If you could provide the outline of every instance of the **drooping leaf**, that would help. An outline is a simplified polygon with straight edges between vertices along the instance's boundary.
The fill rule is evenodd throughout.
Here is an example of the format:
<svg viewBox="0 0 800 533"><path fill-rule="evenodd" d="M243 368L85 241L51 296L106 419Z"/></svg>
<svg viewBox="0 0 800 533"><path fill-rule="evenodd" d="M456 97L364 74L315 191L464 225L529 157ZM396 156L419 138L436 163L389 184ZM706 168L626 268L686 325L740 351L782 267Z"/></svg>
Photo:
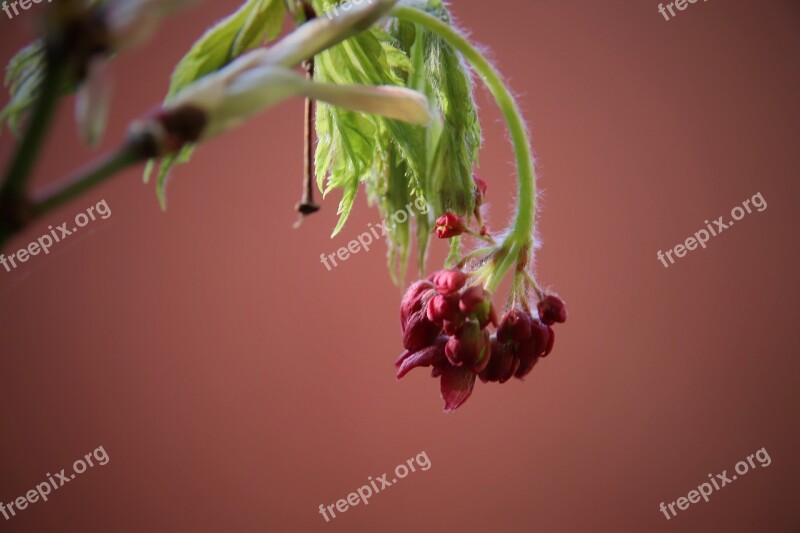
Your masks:
<svg viewBox="0 0 800 533"><path fill-rule="evenodd" d="M333 235L341 231L352 208L353 190L364 182L371 203L376 203L387 222L390 264L394 277L402 274L409 247L410 215L399 223L390 222L396 206L407 204L391 200L405 198L412 189L415 195L421 195L421 181L425 166L424 128L398 121L354 113L318 103L316 127L318 139L316 173L317 181L327 194L338 187L344 190L339 210L340 218ZM316 56L315 76L318 80L341 84L386 85L404 86L413 69L409 56L397 47L394 40L385 29L374 27ZM315 2L315 9L321 14L332 8L336 2L322 0ZM387 181L393 176L400 176L402 191Z"/></svg>
<svg viewBox="0 0 800 533"><path fill-rule="evenodd" d="M463 216L471 217L474 207L474 197L473 166L478 164L478 152L482 142L480 125L474 99L473 86L469 70L458 51L441 38L426 30L418 28L424 59L424 76L428 83L429 93L441 113L442 123L439 135L430 137L432 156L428 184L430 192L437 192L437 211L452 211ZM440 0L428 0L427 11L447 23L451 23L450 16Z"/></svg>
<svg viewBox="0 0 800 533"><path fill-rule="evenodd" d="M366 116L362 119L372 124L373 137L365 137L363 124L357 129L353 127L353 114L321 104L317 105L317 131L318 139L316 172L317 182L326 194L337 187L345 189L335 234L341 230L352 207L352 190L359 183L365 183L370 203L376 203L386 222L419 199L433 208L422 211L417 206L410 209L414 213L420 269L424 267L433 217L447 210L469 217L474 209L474 187L472 176L481 142L481 135L469 71L457 50L433 34L410 23L395 22L387 29L373 28L317 56L316 75L320 80L346 84L403 85L427 94L439 118L426 129L395 121ZM387 224L390 272L397 281L402 278L411 245L411 220ZM419 3L429 12L450 24L450 16L440 0ZM338 4L335 0L315 0L314 7L321 14Z"/></svg>

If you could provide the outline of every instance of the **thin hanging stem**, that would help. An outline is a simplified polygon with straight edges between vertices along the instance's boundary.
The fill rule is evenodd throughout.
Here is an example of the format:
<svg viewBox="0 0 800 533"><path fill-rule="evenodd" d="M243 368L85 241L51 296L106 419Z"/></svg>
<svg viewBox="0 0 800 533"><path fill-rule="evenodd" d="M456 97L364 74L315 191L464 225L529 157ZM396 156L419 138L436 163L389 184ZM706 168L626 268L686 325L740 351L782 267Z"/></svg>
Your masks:
<svg viewBox="0 0 800 533"><path fill-rule="evenodd" d="M314 198L315 148L315 112L316 104L313 99L305 98L304 134L304 166L303 195L301 201L297 204L296 209L303 218L320 210L320 206L315 203ZM305 23L317 17L316 11L308 1L304 0L300 3L305 17ZM315 73L315 60L313 56L303 62L303 66L306 72L306 76L309 81L313 81Z"/></svg>

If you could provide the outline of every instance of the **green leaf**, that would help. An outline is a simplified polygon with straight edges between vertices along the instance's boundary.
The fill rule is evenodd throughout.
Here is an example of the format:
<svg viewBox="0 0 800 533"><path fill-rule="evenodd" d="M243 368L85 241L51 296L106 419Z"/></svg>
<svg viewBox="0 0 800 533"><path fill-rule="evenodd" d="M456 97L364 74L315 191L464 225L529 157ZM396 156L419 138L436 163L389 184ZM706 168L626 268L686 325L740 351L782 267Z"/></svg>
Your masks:
<svg viewBox="0 0 800 533"><path fill-rule="evenodd" d="M318 103L316 125L318 140L316 170L317 182L326 194L337 187L345 190L339 211L340 217L334 235L341 230L352 208L353 194L359 183L365 183L370 203L377 204L382 215L388 222L395 213L406 210L418 199L425 200L433 209L423 214L413 206L420 270L424 267L434 216L448 210L470 217L474 209L473 167L477 162L481 136L470 73L458 52L437 36L412 24L395 22L387 29L375 27L317 56L315 72L318 80L342 84L399 85L418 90L427 95L439 117L427 130L397 121L367 116L357 123L354 114ZM396 281L402 280L410 250L412 221L408 221L387 226L389 272ZM440 0L429 0L425 6L427 11L449 23L449 14ZM314 6L318 13L325 13L339 3L334 0L315 0Z"/></svg>
<svg viewBox="0 0 800 533"><path fill-rule="evenodd" d="M247 0L239 9L208 30L192 47L176 66L173 72L167 97L167 101L183 88L205 76L220 69L242 54L258 46L268 39L272 39L280 33L285 7L281 0Z"/></svg>
<svg viewBox="0 0 800 533"><path fill-rule="evenodd" d="M383 216L391 216L393 207L400 202L389 202L387 181L390 175L402 177L398 180L408 190L421 191L421 176L425 169L425 129L399 121L355 113L318 103L316 127L318 140L316 174L318 184L326 183L324 190L325 194L337 188L345 189L339 211L340 218L333 235L341 231L352 208L353 191L362 183L366 185L370 202L377 203ZM404 52L396 47L394 40L386 30L376 27L351 38L317 56L315 74L317 80L341 84L380 85L404 86L413 69L410 59ZM393 275L401 274L408 254L410 219L387 229ZM317 11L332 3L317 2ZM389 157L393 160L391 165L386 165Z"/></svg>
<svg viewBox="0 0 800 533"><path fill-rule="evenodd" d="M38 97L40 86L44 78L45 56L44 48L40 41L35 41L22 49L12 58L6 68L6 73L4 82L9 91L10 99L6 106L0 112L0 130L4 121L9 129L14 135L20 135L20 127L28 112Z"/></svg>
<svg viewBox="0 0 800 533"><path fill-rule="evenodd" d="M333 232L332 237L338 234L343 228L353 206L355 201L359 186L359 181L351 181L344 185L343 195L339 207L337 214L340 215L339 221Z"/></svg>
<svg viewBox="0 0 800 533"><path fill-rule="evenodd" d="M281 30L286 10L285 0L247 0L233 13L208 30L192 47L174 69L166 99L166 103L182 89L205 76L222 68L241 55L277 37ZM190 160L194 150L194 146L185 146L178 156L170 156L160 159L156 187L156 192L163 209L166 204L166 186L171 168L178 163L185 163ZM148 182L154 168L155 164L149 164L144 173L144 181Z"/></svg>
<svg viewBox="0 0 800 533"><path fill-rule="evenodd" d="M273 40L280 34L285 14L285 3L279 0L256 2L233 44L232 56L237 57L262 43Z"/></svg>
<svg viewBox="0 0 800 533"><path fill-rule="evenodd" d="M452 211L463 216L470 217L474 209L474 196L473 167L478 163L478 154L482 141L481 132L470 73L461 56L454 48L441 38L425 30L420 29L424 58L424 75L429 84L428 92L441 113L442 123L441 132L429 138L433 155L429 169L429 190L437 199L437 212ZM450 23L450 17L440 0L428 0L428 11L446 22Z"/></svg>

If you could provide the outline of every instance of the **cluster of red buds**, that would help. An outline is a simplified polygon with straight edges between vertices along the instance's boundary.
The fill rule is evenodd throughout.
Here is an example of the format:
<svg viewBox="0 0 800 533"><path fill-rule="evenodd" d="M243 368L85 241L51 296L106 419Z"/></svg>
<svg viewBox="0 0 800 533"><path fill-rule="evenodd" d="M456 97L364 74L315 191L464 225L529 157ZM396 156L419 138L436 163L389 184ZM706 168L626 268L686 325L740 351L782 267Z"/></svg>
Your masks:
<svg viewBox="0 0 800 533"><path fill-rule="evenodd" d="M432 367L432 377L439 377L445 411L456 410L470 397L477 378L484 382L505 383L513 377L522 379L529 374L539 359L547 356L552 352L555 340L553 324L566 322L566 306L557 296L544 294L530 281L538 298L538 305L532 311L525 297L514 297L509 309L499 321L489 294L481 284L481 276L476 272L465 272L461 267L437 272L426 280L417 281L408 288L401 303L401 324L405 351L396 362L398 380L416 367ZM465 233L493 242L481 218L480 208L486 193L486 182L476 177L476 206L474 219L480 227L480 232L472 231L462 218L452 213L443 214L436 222L435 232L439 238L448 239ZM490 327L495 327L495 333L490 332Z"/></svg>
<svg viewBox="0 0 800 533"><path fill-rule="evenodd" d="M398 380L416 367L433 367L432 376L441 378L441 391L446 411L455 410L465 402L471 395L477 376L484 382L506 382L512 377L523 378L530 372L540 357L546 357L552 351L555 339L552 324L566 321L566 309L560 298L550 295L540 301L535 315L520 305L508 311L499 322L489 294L480 286L467 286L468 275L459 269L439 271L428 279L415 282L407 291L401 303L401 322L405 351L396 362ZM495 334L490 334L489 325L497 329Z"/></svg>

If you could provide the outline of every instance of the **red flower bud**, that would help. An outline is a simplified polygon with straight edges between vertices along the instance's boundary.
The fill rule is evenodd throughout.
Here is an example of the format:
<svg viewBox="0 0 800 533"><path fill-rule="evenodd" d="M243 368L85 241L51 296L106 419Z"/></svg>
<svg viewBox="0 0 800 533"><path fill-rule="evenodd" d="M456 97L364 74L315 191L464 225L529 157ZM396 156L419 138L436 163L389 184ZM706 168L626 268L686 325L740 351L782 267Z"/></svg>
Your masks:
<svg viewBox="0 0 800 533"><path fill-rule="evenodd" d="M497 338L491 338L491 356L488 365L479 375L482 382L497 382L504 383L514 375L519 364L519 360L515 356L511 345L506 343L499 342Z"/></svg>
<svg viewBox="0 0 800 533"><path fill-rule="evenodd" d="M487 193L488 186L486 181L476 175L473 175L473 179L476 187L475 192L475 201L476 207L480 207L482 205Z"/></svg>
<svg viewBox="0 0 800 533"><path fill-rule="evenodd" d="M532 352L526 350L526 351L520 354L518 358L519 364L514 374L518 379L522 379L531 372L533 368L540 358L532 354ZM531 343L530 339L527 343Z"/></svg>
<svg viewBox="0 0 800 533"><path fill-rule="evenodd" d="M456 335L463 325L466 320L466 316L462 313L458 312L454 320L450 321L443 321L443 327L445 334L451 336Z"/></svg>
<svg viewBox="0 0 800 533"><path fill-rule="evenodd" d="M395 366L398 366L397 379L401 379L409 372L415 368L422 367L442 367L448 364L444 352L447 337L440 337L435 340L433 344L416 352L406 351L397 362Z"/></svg>
<svg viewBox="0 0 800 533"><path fill-rule="evenodd" d="M488 314L489 298L488 293L480 286L472 286L465 290L460 299L460 308L464 313L471 314L478 312L481 308L485 307Z"/></svg>
<svg viewBox="0 0 800 533"><path fill-rule="evenodd" d="M438 237L442 239L446 239L463 234L467 229L466 225L462 218L450 212L448 212L437 219L435 226L435 231Z"/></svg>
<svg viewBox="0 0 800 533"><path fill-rule="evenodd" d="M558 323L564 323L567 318L567 312L566 307L563 301L557 297L552 295L548 295L538 303L538 309L540 318L543 323L549 326Z"/></svg>
<svg viewBox="0 0 800 533"><path fill-rule="evenodd" d="M514 376L520 379L524 378L533 368L538 361L543 352L546 345L546 339L542 338L539 328L546 333L545 326L542 326L535 321L532 328L533 334L526 340L519 344L518 355L519 365L515 372Z"/></svg>
<svg viewBox="0 0 800 533"><path fill-rule="evenodd" d="M497 331L497 337L500 342L504 343L512 341L517 342L522 342L528 340L531 336L531 325L532 319L529 314L520 308L514 308L507 313L502 319Z"/></svg>
<svg viewBox="0 0 800 533"><path fill-rule="evenodd" d="M404 347L411 352L416 352L432 344L437 339L443 328L428 320L425 309L423 309L411 315L403 332L403 339Z"/></svg>
<svg viewBox="0 0 800 533"><path fill-rule="evenodd" d="M536 319L531 322L531 345L536 356L544 356L551 337L552 329L548 326L546 326Z"/></svg>
<svg viewBox="0 0 800 533"><path fill-rule="evenodd" d="M465 284L468 278L465 273L457 269L453 269L451 270L443 270L439 271L433 275L433 283L437 292L440 294L445 295L459 291Z"/></svg>
<svg viewBox="0 0 800 533"><path fill-rule="evenodd" d="M455 321L460 313L458 294L443 295L437 294L429 300L426 311L428 319L437 324L443 324L445 321L450 322Z"/></svg>
<svg viewBox="0 0 800 533"><path fill-rule="evenodd" d="M440 336L432 344L418 351L407 351L402 354L396 363L398 367L397 378L400 379L416 367L433 367L431 373L434 378L441 378L440 383L441 393L445 403L445 410L450 411L455 410L467 400L473 391L476 373L466 366L456 367L449 364L445 355L445 347L448 337Z"/></svg>
<svg viewBox="0 0 800 533"><path fill-rule="evenodd" d="M462 312L475 317L479 322L481 328L485 328L490 323L497 326L498 322L496 313L488 293L481 286L474 286L465 290L461 297L459 306Z"/></svg>
<svg viewBox="0 0 800 533"><path fill-rule="evenodd" d="M449 362L454 366L460 366L465 365L476 373L482 371L488 363L491 355L490 339L488 331L482 330L477 322L469 320L462 327L455 336L450 337L445 348L445 354Z"/></svg>
<svg viewBox="0 0 800 533"><path fill-rule="evenodd" d="M427 303L426 298L429 298L433 292L434 284L428 281L422 280L414 283L408 288L402 300L400 309L401 317L401 326L405 329L410 316L424 308Z"/></svg>

